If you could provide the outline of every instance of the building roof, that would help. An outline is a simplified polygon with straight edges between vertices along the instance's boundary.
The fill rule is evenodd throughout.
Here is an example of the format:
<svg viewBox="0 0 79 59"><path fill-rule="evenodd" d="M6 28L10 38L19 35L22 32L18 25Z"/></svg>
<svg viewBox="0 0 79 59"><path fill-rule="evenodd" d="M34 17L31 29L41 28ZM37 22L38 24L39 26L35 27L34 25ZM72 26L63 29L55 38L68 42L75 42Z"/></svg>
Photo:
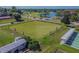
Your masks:
<svg viewBox="0 0 79 59"><path fill-rule="evenodd" d="M6 19L11 18L11 16L1 16L0 19Z"/></svg>
<svg viewBox="0 0 79 59"><path fill-rule="evenodd" d="M67 31L69 32L67 32L60 38L62 39L61 44L64 44L71 36L74 32L76 30L73 28L69 28L71 29Z"/></svg>
<svg viewBox="0 0 79 59"><path fill-rule="evenodd" d="M26 43L26 40L25 39L21 39L19 40L18 40L12 43L6 45L0 48L0 53L5 53L15 48L16 48L24 43Z"/></svg>
<svg viewBox="0 0 79 59"><path fill-rule="evenodd" d="M73 28L69 30L67 30L69 31L65 33L61 38L64 39L68 39L74 31L76 29Z"/></svg>

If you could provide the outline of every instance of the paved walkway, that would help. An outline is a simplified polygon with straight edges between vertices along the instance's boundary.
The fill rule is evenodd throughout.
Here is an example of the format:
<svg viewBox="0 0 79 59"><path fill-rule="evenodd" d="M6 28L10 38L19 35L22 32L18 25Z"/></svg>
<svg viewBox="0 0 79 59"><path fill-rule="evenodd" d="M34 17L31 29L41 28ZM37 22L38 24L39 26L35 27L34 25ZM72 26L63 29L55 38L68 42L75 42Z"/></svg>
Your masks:
<svg viewBox="0 0 79 59"><path fill-rule="evenodd" d="M12 23L7 23L3 24L0 24L0 26L12 25L10 24ZM13 24L22 23L20 22L13 22Z"/></svg>

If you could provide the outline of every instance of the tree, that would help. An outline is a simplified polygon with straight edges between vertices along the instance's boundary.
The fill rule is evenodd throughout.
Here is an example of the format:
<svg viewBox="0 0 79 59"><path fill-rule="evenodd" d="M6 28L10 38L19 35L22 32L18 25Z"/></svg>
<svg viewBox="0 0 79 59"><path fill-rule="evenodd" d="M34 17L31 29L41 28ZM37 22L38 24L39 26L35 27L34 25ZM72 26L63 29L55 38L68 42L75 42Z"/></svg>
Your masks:
<svg viewBox="0 0 79 59"><path fill-rule="evenodd" d="M3 11L6 12L8 11L5 7Z"/></svg>
<svg viewBox="0 0 79 59"><path fill-rule="evenodd" d="M19 8L17 11L17 13L22 14L22 12Z"/></svg>
<svg viewBox="0 0 79 59"><path fill-rule="evenodd" d="M78 15L77 14L73 14L72 16L71 14L71 20L74 21L78 21Z"/></svg>
<svg viewBox="0 0 79 59"><path fill-rule="evenodd" d="M63 19L60 21L66 24L70 24L70 15L71 17L70 11L64 11L63 15Z"/></svg>
<svg viewBox="0 0 79 59"><path fill-rule="evenodd" d="M1 8L0 6L0 12L4 11L3 10L2 6Z"/></svg>
<svg viewBox="0 0 79 59"><path fill-rule="evenodd" d="M20 22L24 20L21 20L21 15L17 13L14 15L14 19L15 18L17 22Z"/></svg>
<svg viewBox="0 0 79 59"><path fill-rule="evenodd" d="M70 19L69 15L64 15L63 19L60 21L66 24L70 24Z"/></svg>
<svg viewBox="0 0 79 59"><path fill-rule="evenodd" d="M5 7L3 10L3 16L5 16L10 15L6 12L8 11Z"/></svg>
<svg viewBox="0 0 79 59"><path fill-rule="evenodd" d="M31 41L28 47L30 50L37 51L41 51L40 46L38 41Z"/></svg>
<svg viewBox="0 0 79 59"><path fill-rule="evenodd" d="M13 6L11 10L11 12L16 12L16 10L17 10L15 6Z"/></svg>
<svg viewBox="0 0 79 59"><path fill-rule="evenodd" d="M61 11L58 11L57 9L56 14L57 12L56 16L61 16Z"/></svg>

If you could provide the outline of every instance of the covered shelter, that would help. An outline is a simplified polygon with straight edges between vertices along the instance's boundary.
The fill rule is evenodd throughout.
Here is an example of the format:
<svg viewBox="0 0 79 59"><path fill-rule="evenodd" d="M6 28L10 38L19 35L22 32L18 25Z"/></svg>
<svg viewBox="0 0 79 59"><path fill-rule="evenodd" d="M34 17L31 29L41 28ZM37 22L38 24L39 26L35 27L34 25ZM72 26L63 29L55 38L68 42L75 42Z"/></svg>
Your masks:
<svg viewBox="0 0 79 59"><path fill-rule="evenodd" d="M61 38L61 43L59 44L63 44L66 43L66 42L72 35L75 31L75 28L70 28Z"/></svg>

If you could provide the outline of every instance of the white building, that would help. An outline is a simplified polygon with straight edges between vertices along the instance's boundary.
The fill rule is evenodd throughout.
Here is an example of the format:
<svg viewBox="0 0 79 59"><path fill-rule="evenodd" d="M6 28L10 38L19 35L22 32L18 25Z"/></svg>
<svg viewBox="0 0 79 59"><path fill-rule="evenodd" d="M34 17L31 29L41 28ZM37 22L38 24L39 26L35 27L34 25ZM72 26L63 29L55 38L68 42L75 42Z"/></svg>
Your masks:
<svg viewBox="0 0 79 59"><path fill-rule="evenodd" d="M0 49L0 53L13 53L17 52L18 53L19 52L26 47L26 40L25 39L22 39L15 41L2 47Z"/></svg>

